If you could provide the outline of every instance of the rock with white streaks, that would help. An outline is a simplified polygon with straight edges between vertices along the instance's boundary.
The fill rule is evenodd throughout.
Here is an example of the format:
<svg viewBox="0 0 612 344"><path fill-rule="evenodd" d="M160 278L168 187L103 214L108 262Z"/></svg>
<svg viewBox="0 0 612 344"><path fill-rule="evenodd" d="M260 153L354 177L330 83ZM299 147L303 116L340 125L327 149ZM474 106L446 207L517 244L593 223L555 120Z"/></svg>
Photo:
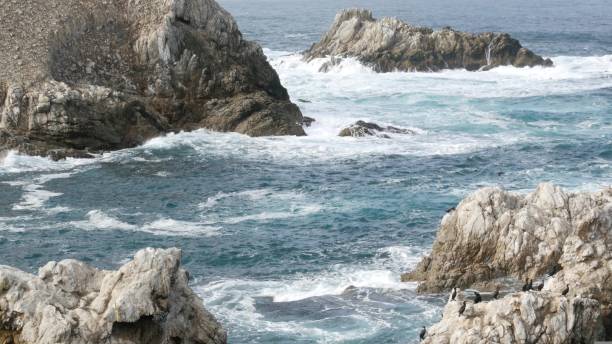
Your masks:
<svg viewBox="0 0 612 344"><path fill-rule="evenodd" d="M427 329L427 336L422 343L433 344L451 344L528 343L550 344L557 343L593 343L601 334L601 328L598 321L600 314L599 304L596 300L581 298L567 298L553 292L532 292L515 293L508 295L501 299L477 304L468 303L463 314L459 316L460 300L449 302L444 309L442 321Z"/></svg>
<svg viewBox="0 0 612 344"><path fill-rule="evenodd" d="M437 71L443 69L463 68L472 71L504 65L510 65L518 67L535 66L551 66L553 61L544 58L521 46L518 40L505 33L488 33L472 34L447 28L440 30L412 26L395 18L374 19L370 10L350 9L339 13L328 32L304 54L307 60L330 57L330 61L321 68L322 73L327 71L344 57L354 57L378 72L407 71Z"/></svg>
<svg viewBox="0 0 612 344"><path fill-rule="evenodd" d="M592 342L594 338L612 340L612 187L596 192L568 193L550 183L539 184L535 192L525 195L507 192L497 188L484 188L467 197L453 210L444 217L430 256L424 258L414 270L402 276L403 281L419 281L419 292L438 292L456 287L461 288L486 285L492 281L510 277L520 280L537 279L544 281L543 291L514 294L505 298L504 304L489 308L482 308L478 316L468 323L463 322L451 331L472 331L469 343L490 342L493 338L494 318L500 321L499 308L510 311L520 304L536 313L537 322L525 327L526 331L547 327L548 339L541 343ZM573 334L585 337L579 340L565 335L561 326L565 323L552 315L563 311L568 320L574 321ZM589 316L576 322L580 312ZM565 298L569 303L560 310L559 306ZM533 316L521 311L520 318ZM536 331L527 336L532 338L542 332ZM502 330L518 330L515 325ZM597 307L597 312L590 310L594 303ZM523 343L522 338L509 343ZM446 313L442 322L448 321ZM581 308L572 311L579 304ZM567 288L567 295L562 295Z"/></svg>
<svg viewBox="0 0 612 344"><path fill-rule="evenodd" d="M138 252L132 261L124 265L118 271L108 271L96 269L76 260L67 260L49 263L40 269L38 277L10 267L0 266L0 343L45 344L50 343L82 344L89 343L154 344L217 344L226 343L226 334L214 317L204 309L202 301L188 286L188 276L186 271L180 268L181 251L177 249L145 249Z"/></svg>

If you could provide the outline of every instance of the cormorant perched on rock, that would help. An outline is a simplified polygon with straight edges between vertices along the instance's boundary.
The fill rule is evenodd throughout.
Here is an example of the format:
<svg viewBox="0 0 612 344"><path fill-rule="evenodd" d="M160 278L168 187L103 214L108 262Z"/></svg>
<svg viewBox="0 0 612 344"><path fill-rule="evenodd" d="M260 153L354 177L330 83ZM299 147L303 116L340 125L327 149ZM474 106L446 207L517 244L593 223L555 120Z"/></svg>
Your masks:
<svg viewBox="0 0 612 344"><path fill-rule="evenodd" d="M532 289L532 281L530 279L526 279L525 283L522 288L523 293L524 292L528 291Z"/></svg>
<svg viewBox="0 0 612 344"><path fill-rule="evenodd" d="M453 288L451 295L451 301L455 301L455 299L457 295L457 288Z"/></svg>
<svg viewBox="0 0 612 344"><path fill-rule="evenodd" d="M562 295L565 296L568 294L569 290L569 285L566 285L566 288L562 291Z"/></svg>
<svg viewBox="0 0 612 344"><path fill-rule="evenodd" d="M478 303L482 301L482 298L479 292L475 291L474 292L475 296L474 303Z"/></svg>
<svg viewBox="0 0 612 344"><path fill-rule="evenodd" d="M529 279L529 282L527 287L528 289L526 290L532 290L533 288L533 280L531 279Z"/></svg>
<svg viewBox="0 0 612 344"><path fill-rule="evenodd" d="M426 327L423 327L421 331L420 332L419 337L421 342L424 338L425 339L427 332Z"/></svg>
<svg viewBox="0 0 612 344"><path fill-rule="evenodd" d="M499 295L499 293L500 287L498 286L496 286L496 288L492 296L494 300L495 299L498 299Z"/></svg>
<svg viewBox="0 0 612 344"><path fill-rule="evenodd" d="M461 316L464 312L466 308L466 301L464 300L461 307L460 306L459 312L459 316Z"/></svg>
<svg viewBox="0 0 612 344"><path fill-rule="evenodd" d="M456 207L452 207L448 209L447 209L446 213L450 213L456 210Z"/></svg>
<svg viewBox="0 0 612 344"><path fill-rule="evenodd" d="M537 291L541 291L542 290L544 286L544 282L542 280L541 284L539 284L536 288Z"/></svg>

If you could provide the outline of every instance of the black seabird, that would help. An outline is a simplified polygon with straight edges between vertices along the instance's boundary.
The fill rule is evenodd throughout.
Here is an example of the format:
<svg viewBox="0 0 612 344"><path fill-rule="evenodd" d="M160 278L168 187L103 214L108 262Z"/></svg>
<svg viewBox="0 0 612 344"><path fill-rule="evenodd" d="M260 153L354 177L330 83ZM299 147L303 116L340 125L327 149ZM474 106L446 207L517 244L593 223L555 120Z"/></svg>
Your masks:
<svg viewBox="0 0 612 344"><path fill-rule="evenodd" d="M478 303L482 301L482 298L479 292L475 291L474 292L475 296L474 303Z"/></svg>
<svg viewBox="0 0 612 344"><path fill-rule="evenodd" d="M533 288L533 280L529 279L528 285L527 287L528 289L526 290L532 290Z"/></svg>
<svg viewBox="0 0 612 344"><path fill-rule="evenodd" d="M427 327L423 327L421 331L420 332L419 337L421 341L424 339L425 339L427 333L426 328Z"/></svg>
<svg viewBox="0 0 612 344"><path fill-rule="evenodd" d="M562 295L565 296L568 294L569 290L569 285L566 285L566 288L562 291Z"/></svg>
<svg viewBox="0 0 612 344"><path fill-rule="evenodd" d="M522 287L522 291L525 292L529 290L530 290L530 284L529 279L526 279L525 283Z"/></svg>
<svg viewBox="0 0 612 344"><path fill-rule="evenodd" d="M542 290L544 286L544 282L540 282L542 283L536 287L537 292L538 291L541 291Z"/></svg>
<svg viewBox="0 0 612 344"><path fill-rule="evenodd" d="M464 312L466 308L466 301L463 301L462 305L459 310L459 316L461 316Z"/></svg>
<svg viewBox="0 0 612 344"><path fill-rule="evenodd" d="M451 301L455 301L455 299L457 295L457 288L453 288L451 296Z"/></svg>
<svg viewBox="0 0 612 344"><path fill-rule="evenodd" d="M492 294L493 299L498 299L499 295L499 291L500 287L498 286L497 285L495 292L494 290L493 296Z"/></svg>

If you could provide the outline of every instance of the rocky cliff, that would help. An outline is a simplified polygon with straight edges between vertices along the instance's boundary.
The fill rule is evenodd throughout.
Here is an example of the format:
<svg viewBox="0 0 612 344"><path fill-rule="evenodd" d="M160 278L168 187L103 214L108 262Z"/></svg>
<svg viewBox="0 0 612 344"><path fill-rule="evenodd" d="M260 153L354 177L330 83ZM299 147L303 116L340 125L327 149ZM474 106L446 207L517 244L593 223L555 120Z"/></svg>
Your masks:
<svg viewBox="0 0 612 344"><path fill-rule="evenodd" d="M406 281L420 281L418 290L422 292L436 292L458 288L477 287L508 277L524 280L538 280L544 284L541 292L531 296L520 293L508 296L496 306L478 306L478 317L460 322L456 330L478 332L477 338L492 338L506 330L517 331L517 325L510 320L517 317L530 332L529 338L542 334L559 340L546 340L541 343L592 342L594 333L601 339L612 339L612 187L598 192L567 193L552 184L540 184L534 193L526 195L510 193L497 188L484 188L463 200L458 206L444 217L430 256L424 258L414 270L401 277ZM552 334L568 333L570 329L574 335L584 335L584 339L576 340L569 335L562 340ZM452 312L447 309L442 322L450 326ZM555 317L557 313L564 313L565 323ZM584 319L577 319L584 314L589 316ZM598 313L591 308L597 304ZM542 317L536 314L543 311ZM518 340L513 342L531 342Z"/></svg>
<svg viewBox="0 0 612 344"><path fill-rule="evenodd" d="M100 151L134 146L149 138L171 131L207 128L219 131L234 131L254 136L269 135L303 135L302 116L297 106L290 102L287 92L257 44L244 40L233 18L213 0L116 0L100 1L60 0L6 1L1 4L0 19L0 147L15 148L32 154L78 155L84 151Z"/></svg>
<svg viewBox="0 0 612 344"><path fill-rule="evenodd" d="M184 343L217 344L226 343L226 334L211 314L204 309L202 301L188 286L188 276L186 271L180 268L181 251L177 249L146 249L138 252L133 260L116 271L98 270L78 261L70 260L49 263L40 269L37 276L4 266L0 266L0 343L40 344L55 343L75 344L96 343L148 344L165 344Z"/></svg>
<svg viewBox="0 0 612 344"><path fill-rule="evenodd" d="M330 64L336 63L335 57L354 57L379 72L406 71L438 71L442 69L451 69L462 68L473 71L504 65L510 65L518 67L552 65L552 61L537 55L525 48L515 39L504 33L487 33L473 34L457 31L450 28L435 31L429 28L415 27L394 18L374 19L371 12L367 10L350 9L343 11L337 15L332 26L319 42L304 53L306 60L317 58L331 57ZM323 65L323 71L329 66Z"/></svg>

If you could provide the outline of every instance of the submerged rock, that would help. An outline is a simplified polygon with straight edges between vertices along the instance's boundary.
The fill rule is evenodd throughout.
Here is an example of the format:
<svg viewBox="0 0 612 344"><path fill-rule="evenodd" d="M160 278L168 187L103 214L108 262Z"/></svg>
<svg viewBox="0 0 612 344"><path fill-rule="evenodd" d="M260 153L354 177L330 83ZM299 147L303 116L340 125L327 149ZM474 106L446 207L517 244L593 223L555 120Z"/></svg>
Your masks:
<svg viewBox="0 0 612 344"><path fill-rule="evenodd" d="M7 266L0 266L0 342L31 344L62 343L70 344L91 343L158 344L187 343L220 344L226 342L226 334L214 317L204 309L202 301L188 286L188 276L186 271L180 268L181 251L177 249L145 249L138 252L131 261L116 271L99 270L75 260L66 260L59 262L50 262L39 270L38 277Z"/></svg>
<svg viewBox="0 0 612 344"><path fill-rule="evenodd" d="M524 195L507 192L498 188L485 188L464 199L455 210L445 215L433 246L431 255L423 259L413 271L402 276L403 281L419 281L418 292L438 292L456 287L464 288L507 276L512 276L523 281L540 279L543 283L543 294L534 300L516 303L532 312L544 303L554 305L556 310L563 293L572 305L580 304L588 314L589 322L581 325L574 323L574 335L585 336L585 342L592 342L590 333L598 328L599 339L612 339L612 240L612 187L598 192L568 193L551 184L543 183L532 194ZM484 311L479 319L460 325L476 334L476 338L488 339L490 334L483 327L488 319L503 311L492 308ZM534 327L548 328L543 335L554 336L557 331L559 336L572 327L559 330L558 320L533 315L537 320L537 324L532 321L528 331L534 331L530 336L539 333ZM568 320L577 321L578 314L570 308L564 307L563 311ZM562 337L569 339L541 341L544 343L575 342L571 337ZM594 314L590 309L594 301L599 310L596 321L592 320ZM507 304L505 312L516 311L511 304ZM547 305L545 312L553 312ZM518 295L519 301L526 296Z"/></svg>
<svg viewBox="0 0 612 344"><path fill-rule="evenodd" d="M391 126L382 127L374 123L362 121L361 120L348 127L342 130L339 134L339 136L344 137L355 137L376 136L384 138L389 138L389 136L383 133L406 134L415 134L415 132L411 130L407 129L399 128Z"/></svg>
<svg viewBox="0 0 612 344"><path fill-rule="evenodd" d="M233 18L213 0L93 1L67 0L4 2L0 14L0 129L4 130L3 148L15 148L27 153L43 155L55 149L100 151L130 147L166 132L207 128L219 131L233 131L254 136L269 135L304 135L299 107L290 102L288 94L258 45L243 39Z"/></svg>
<svg viewBox="0 0 612 344"><path fill-rule="evenodd" d="M371 11L360 9L351 9L340 12L328 32L304 54L306 60L317 58L331 57L330 61L321 67L321 72L326 72L341 61L338 57L354 57L378 72L407 71L438 71L442 69L464 68L470 71L493 68L502 65L512 65L517 67L536 66L551 66L553 61L541 57L521 46L518 40L505 33L487 33L473 34L457 31L447 27L436 31L429 28L415 27L394 18L373 19Z"/></svg>
<svg viewBox="0 0 612 344"><path fill-rule="evenodd" d="M308 127L310 127L312 124L313 123L317 121L313 118L305 116L303 116L303 126Z"/></svg>

